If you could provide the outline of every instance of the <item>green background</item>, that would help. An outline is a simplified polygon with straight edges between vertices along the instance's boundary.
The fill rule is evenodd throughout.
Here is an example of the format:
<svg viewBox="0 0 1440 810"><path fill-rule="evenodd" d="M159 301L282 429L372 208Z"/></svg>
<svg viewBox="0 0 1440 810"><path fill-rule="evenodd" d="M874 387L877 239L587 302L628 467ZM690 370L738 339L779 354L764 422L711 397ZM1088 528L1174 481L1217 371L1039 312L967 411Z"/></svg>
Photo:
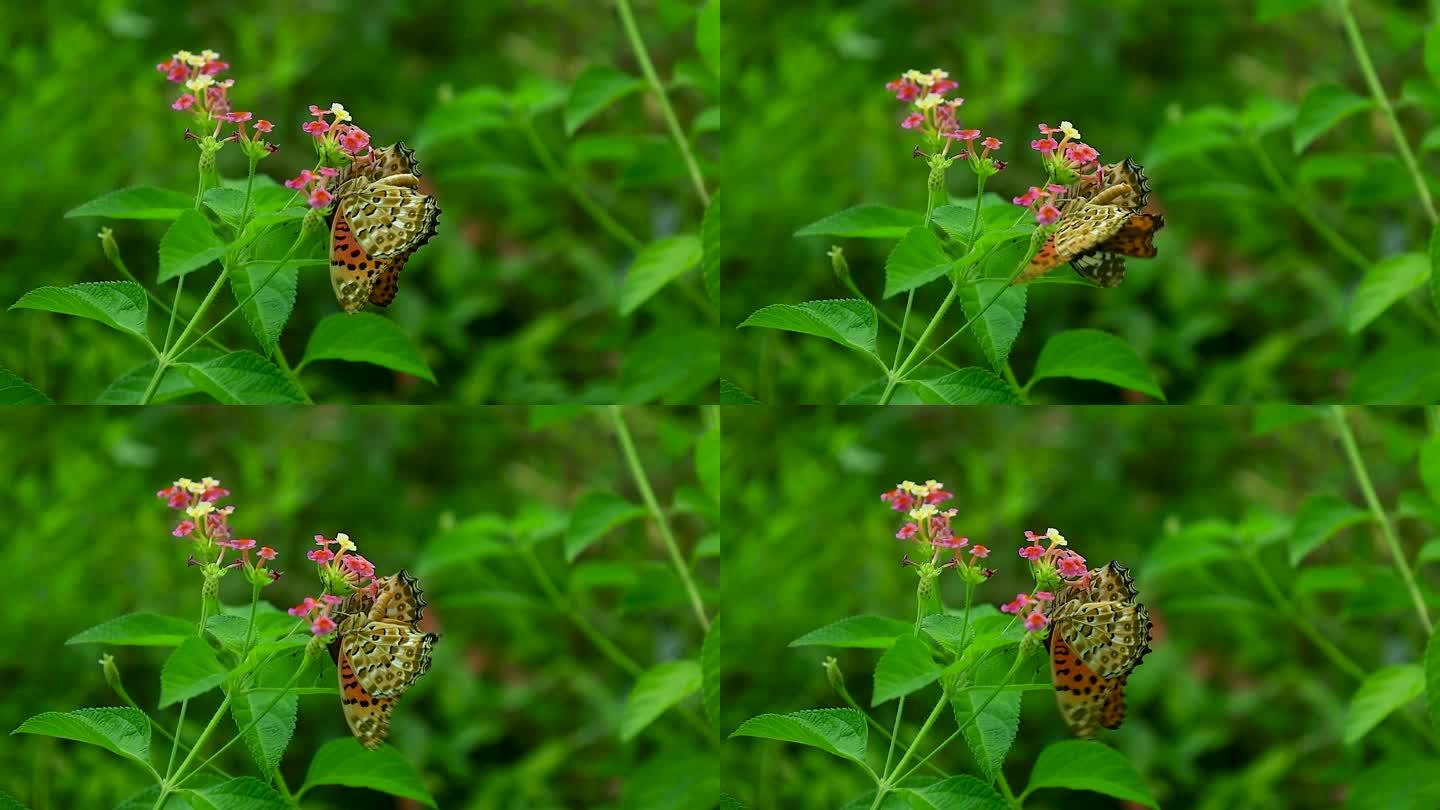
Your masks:
<svg viewBox="0 0 1440 810"><path fill-rule="evenodd" d="M178 477L214 476L231 490L236 534L276 548L284 577L261 597L283 610L320 590L305 554L314 534L346 532L383 574L406 568L418 576L428 602L426 629L441 633L431 670L399 701L389 742L418 769L441 808L543 807L708 808L717 790L713 748L672 709L628 744L618 738L619 713L634 680L606 659L551 603L514 543L532 544L540 565L580 614L642 666L698 655L702 634L649 521L632 521L607 534L569 566L562 551L572 505L584 490L609 490L640 502L603 410L560 408L233 409L215 407L134 412L89 408L16 411L0 427L0 508L7 540L0 554L8 585L7 609L0 613L0 671L7 686L0 707L0 789L33 809L111 807L147 785L145 771L95 746L10 731L37 712L122 704L106 684L96 660L113 652L128 690L139 704L173 728L179 707L154 714L167 648L66 645L65 639L118 615L144 610L192 619L199 615L200 572L186 565L187 543L169 535L175 516L153 493ZM713 417L694 409L628 410L624 413L658 498L672 513L672 524L713 615L718 544L714 509L696 477L695 443ZM349 735L337 696L303 696L297 729L281 767L292 790L299 788L311 755L325 741ZM304 807L394 807L396 799L369 791L323 786L305 795ZM195 700L186 718L192 740L220 700L214 691ZM236 776L254 771L242 745L216 761ZM222 581L221 601L241 604L249 590L237 573ZM512 526L513 538L482 531L476 519ZM236 730L227 718L218 729L227 740ZM158 732L151 750L168 750ZM703 717L695 697L685 706Z"/></svg>
<svg viewBox="0 0 1440 810"><path fill-rule="evenodd" d="M1346 528L1292 568L1288 552L1299 507L1309 496L1328 492L1363 506L1327 415L1299 408L750 408L726 413L724 590L730 643L725 646L723 728L728 734L753 715L845 706L828 683L821 662L834 654L858 703L868 708L878 650L786 645L810 631L851 615L874 613L907 622L915 616L915 574L899 562L914 546L893 539L901 520L878 496L902 480L939 479L955 494L955 531L993 550L986 563L999 572L976 592L975 601L997 606L1033 586L1018 551L1025 530L1059 529L1093 568L1113 559L1129 565L1155 625L1154 650L1128 679L1129 717L1118 731L1099 734L1132 762L1164 808L1427 808L1418 788L1436 768L1436 746L1393 715L1355 746L1342 743L1343 722L1357 683L1328 662L1276 609L1240 550L1249 549L1319 631L1367 670L1419 660L1425 636L1388 555L1370 528ZM840 807L875 786L855 765L812 748L760 739L732 738L723 751L724 790L755 810ZM1436 433L1417 410L1353 410L1349 416L1382 502L1391 512L1412 565L1419 544L1440 536L1440 489L1427 496L1415 467L1420 441ZM1005 776L1019 794L1042 747L1071 737L1049 689L1024 693L1019 731L1006 763ZM1093 793L1044 790L1027 799L1026 808L1115 808L1119 801ZM1418 573L1433 615L1440 606L1440 544L1429 544ZM911 739L939 693L934 685L909 696L903 738ZM963 739L934 758L949 774L978 772ZM939 583L947 607L962 608L965 588L950 572ZM948 711L930 733L922 754L956 729ZM884 760L884 738L869 730L871 767ZM887 729L895 717L893 700L870 711ZM1423 701L1401 709L1424 724Z"/></svg>

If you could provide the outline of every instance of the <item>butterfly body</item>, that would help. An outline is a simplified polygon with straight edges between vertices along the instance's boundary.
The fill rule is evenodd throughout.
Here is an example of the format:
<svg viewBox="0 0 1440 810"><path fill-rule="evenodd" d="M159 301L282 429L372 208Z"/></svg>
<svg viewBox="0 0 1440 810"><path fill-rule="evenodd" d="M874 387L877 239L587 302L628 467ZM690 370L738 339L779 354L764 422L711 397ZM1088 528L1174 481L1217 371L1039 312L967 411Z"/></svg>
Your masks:
<svg viewBox="0 0 1440 810"><path fill-rule="evenodd" d="M419 192L420 173L412 151L400 143L372 152L368 159L351 164L340 174L331 237L330 277L337 300L347 313L357 312L368 303L387 307L398 290L398 276L411 255L437 232L439 209L434 197Z"/></svg>
<svg viewBox="0 0 1440 810"><path fill-rule="evenodd" d="M429 668L433 646L439 636L418 629L425 602L414 578L403 571L391 576L377 579L376 593L358 592L347 599L337 641L337 666L342 696L342 709L348 725L358 741L369 750L378 747L388 734L390 716L396 701Z"/></svg>
<svg viewBox="0 0 1440 810"><path fill-rule="evenodd" d="M1125 718L1124 688L1127 678L1149 651L1151 625L1147 607L1137 601L1132 577L1123 565L1113 562L1089 572L1089 589L1074 588L1061 595L1053 611L1050 644L1052 679L1061 714L1077 737L1091 738L1097 726L1116 729Z"/></svg>
<svg viewBox="0 0 1440 810"><path fill-rule="evenodd" d="M1124 279L1124 257L1151 258L1155 256L1154 235L1166 225L1163 216L1144 212L1150 191L1143 169L1129 158L1122 162L1103 167L1098 174L1103 179L1093 185L1078 187L1062 208L1056 229L1013 283L1022 284L1033 280L1068 261L1080 276L1102 287L1118 286Z"/></svg>

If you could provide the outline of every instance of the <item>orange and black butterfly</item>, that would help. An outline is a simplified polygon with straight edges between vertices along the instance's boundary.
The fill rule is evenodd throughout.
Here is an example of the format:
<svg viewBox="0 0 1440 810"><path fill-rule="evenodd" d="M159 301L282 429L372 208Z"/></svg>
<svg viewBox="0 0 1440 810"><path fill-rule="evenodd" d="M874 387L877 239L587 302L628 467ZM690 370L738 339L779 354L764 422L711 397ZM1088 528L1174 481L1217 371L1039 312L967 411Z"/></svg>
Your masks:
<svg viewBox="0 0 1440 810"><path fill-rule="evenodd" d="M1102 168L1102 182L1080 190L1063 204L1057 227L1013 284L1027 283L1068 261L1080 276L1102 287L1117 287L1124 279L1124 257L1151 258L1155 256L1154 236L1165 224L1163 216L1144 212L1150 192L1142 167L1128 159Z"/></svg>
<svg viewBox="0 0 1440 810"><path fill-rule="evenodd" d="M1053 684L1062 716L1076 737L1093 738L1096 727L1119 728L1125 717L1124 689L1127 678L1148 652L1152 626L1146 606L1138 602L1132 576L1122 564L1113 561L1106 566L1089 571L1089 589L1067 586L1057 597L1058 603L1051 616L1050 652Z"/></svg>
<svg viewBox="0 0 1440 810"><path fill-rule="evenodd" d="M389 306L398 291L399 274L412 254L436 233L440 211L434 197L418 191L420 172L412 150L397 142L347 166L340 174L331 236L330 275L337 300L346 312L356 313L368 303L381 307Z"/></svg>
<svg viewBox="0 0 1440 810"><path fill-rule="evenodd" d="M357 592L346 598L335 649L344 716L355 738L367 749L376 749L388 734L391 713L397 700L430 666L432 648L439 636L419 630L425 602L414 578L403 570L393 576L376 579L376 589Z"/></svg>

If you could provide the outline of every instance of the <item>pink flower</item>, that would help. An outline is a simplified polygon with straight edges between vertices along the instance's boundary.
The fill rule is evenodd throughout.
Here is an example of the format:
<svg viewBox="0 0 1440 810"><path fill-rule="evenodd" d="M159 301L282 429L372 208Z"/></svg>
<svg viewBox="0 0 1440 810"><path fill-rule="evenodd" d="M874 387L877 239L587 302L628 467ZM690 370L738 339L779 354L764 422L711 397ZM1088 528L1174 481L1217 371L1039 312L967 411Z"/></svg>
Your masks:
<svg viewBox="0 0 1440 810"><path fill-rule="evenodd" d="M244 551L255 547L257 542L253 539L246 538L233 541L230 545L230 547L236 550Z"/></svg>
<svg viewBox="0 0 1440 810"><path fill-rule="evenodd" d="M361 578L372 578L375 574L375 569L372 563L363 557L355 554L348 554L342 558L342 564L352 573Z"/></svg>
<svg viewBox="0 0 1440 810"><path fill-rule="evenodd" d="M988 150L994 150L1000 148L1003 142L992 136L988 136L982 142L982 146Z"/></svg>
<svg viewBox="0 0 1440 810"><path fill-rule="evenodd" d="M889 502L893 511L908 511L913 507L915 502L913 495L899 488L881 494L880 498L883 501Z"/></svg>
<svg viewBox="0 0 1440 810"><path fill-rule="evenodd" d="M311 104L308 109L310 115L322 118L330 113L329 109L323 109L316 105Z"/></svg>
<svg viewBox="0 0 1440 810"><path fill-rule="evenodd" d="M327 563L334 558L335 554L326 547L321 549L313 550L307 553L307 558L317 563L322 565Z"/></svg>
<svg viewBox="0 0 1440 810"><path fill-rule="evenodd" d="M915 83L908 79L902 78L890 82L885 85L885 89L893 93L898 100L905 101L912 101L918 96L919 88Z"/></svg>
<svg viewBox="0 0 1440 810"><path fill-rule="evenodd" d="M176 537L186 537L193 533L197 525L191 520L187 519L181 521L172 531L172 535Z"/></svg>
<svg viewBox="0 0 1440 810"><path fill-rule="evenodd" d="M1050 155L1054 150L1058 148L1058 144L1053 138L1048 137L1041 139L1032 140L1031 148L1042 153L1044 155Z"/></svg>
<svg viewBox="0 0 1440 810"><path fill-rule="evenodd" d="M930 88L930 92L940 95L942 95L958 87L958 83L950 79L946 78L935 81Z"/></svg>
<svg viewBox="0 0 1440 810"><path fill-rule="evenodd" d="M1018 552L1020 556L1032 561L1036 560L1044 555L1044 549L1037 545L1022 546Z"/></svg>
<svg viewBox="0 0 1440 810"><path fill-rule="evenodd" d="M216 486L207 489L202 495L200 500L208 502L215 502L230 495L230 491L222 487Z"/></svg>
<svg viewBox="0 0 1440 810"><path fill-rule="evenodd" d="M305 597L301 604L291 608L287 611L290 615L297 616L303 616L315 609L318 605L317 601L311 597Z"/></svg>
<svg viewBox="0 0 1440 810"><path fill-rule="evenodd" d="M252 118L252 112L227 112L216 116L218 119L234 123L240 123L248 121Z"/></svg>
<svg viewBox="0 0 1440 810"><path fill-rule="evenodd" d="M1035 599L1042 602L1048 602L1054 599L1053 593L1045 591L1037 591L1034 595Z"/></svg>
<svg viewBox="0 0 1440 810"><path fill-rule="evenodd" d="M333 607L340 604L343 601L340 597L333 594L322 594L321 599L325 604Z"/></svg>
<svg viewBox="0 0 1440 810"><path fill-rule="evenodd" d="M319 168L319 174L327 178L338 176L339 172L337 169L328 166Z"/></svg>
<svg viewBox="0 0 1440 810"><path fill-rule="evenodd" d="M932 540L932 544L939 547L950 548L963 548L969 544L968 537L956 537L951 533L947 526L944 532L939 534Z"/></svg>
<svg viewBox="0 0 1440 810"><path fill-rule="evenodd" d="M1060 210L1052 204L1047 203L1040 207L1036 213L1036 222L1041 225L1048 225L1053 223L1060 217Z"/></svg>
<svg viewBox="0 0 1440 810"><path fill-rule="evenodd" d="M1025 628L1031 632L1037 632L1042 629L1048 624L1048 620L1045 615L1037 610L1032 612L1025 618L1024 623Z"/></svg>
<svg viewBox="0 0 1440 810"><path fill-rule="evenodd" d="M907 540L912 538L918 531L918 526L913 522L906 522L895 535L898 540Z"/></svg>
<svg viewBox="0 0 1440 810"><path fill-rule="evenodd" d="M1032 205L1040 199L1041 195L1041 190L1037 187L1031 186L1028 191L1024 194L1013 198L1012 202L1017 205L1028 207ZM1031 534L1027 531L1027 535Z"/></svg>
<svg viewBox="0 0 1440 810"><path fill-rule="evenodd" d="M334 196L324 188L317 188L311 194L308 200L309 205L313 208L318 209L326 207Z"/></svg>
<svg viewBox="0 0 1440 810"><path fill-rule="evenodd" d="M1061 130L1057 128L1053 128L1044 123L1040 123L1038 126L1038 130L1043 134L1047 135L1056 132L1060 132Z"/></svg>
<svg viewBox="0 0 1440 810"><path fill-rule="evenodd" d="M923 115L919 113L910 113L901 123L901 127L908 130L916 128L924 124L925 119Z"/></svg>
<svg viewBox="0 0 1440 810"><path fill-rule="evenodd" d="M217 60L213 60L208 62L202 67L201 72L206 75L215 75L229 68L229 64L225 62Z"/></svg>
<svg viewBox="0 0 1440 810"><path fill-rule="evenodd" d="M1045 189L1053 196L1060 196L1066 193L1067 189L1065 186L1056 184L1048 184Z"/></svg>
<svg viewBox="0 0 1440 810"><path fill-rule="evenodd" d="M172 109L179 111L187 110L194 105L196 98L190 93L183 94L172 103Z"/></svg>
<svg viewBox="0 0 1440 810"><path fill-rule="evenodd" d="M189 506L189 496L186 490L178 486L173 485L157 492L156 496L166 501L168 506L173 509L183 509Z"/></svg>
<svg viewBox="0 0 1440 810"><path fill-rule="evenodd" d="M1087 571L1084 558L1073 552L1068 552L1059 557L1056 562L1058 570L1063 577L1069 578L1082 577Z"/></svg>
<svg viewBox="0 0 1440 810"><path fill-rule="evenodd" d="M273 124L267 120L263 119L259 119L253 125L255 130L262 133L269 133L273 128Z"/></svg>
<svg viewBox="0 0 1440 810"><path fill-rule="evenodd" d="M1092 162L1098 158L1098 151L1087 145L1082 143L1072 144L1067 146L1065 154L1066 159L1082 165Z"/></svg>
<svg viewBox="0 0 1440 810"><path fill-rule="evenodd" d="M311 631L313 635L320 636L327 635L335 630L337 625L328 615L321 615L315 619L311 626Z"/></svg>
<svg viewBox="0 0 1440 810"><path fill-rule="evenodd" d="M1002 605L999 609L1003 612L1017 614L1032 601L1030 595L1023 593L1018 593L1015 599Z"/></svg>
<svg viewBox="0 0 1440 810"><path fill-rule="evenodd" d="M930 504L937 504L953 498L955 494L939 489L932 489L925 497L925 503Z"/></svg>
<svg viewBox="0 0 1440 810"><path fill-rule="evenodd" d="M366 132L355 126L346 126L339 138L341 150L353 156L359 154L369 147L370 137Z"/></svg>
<svg viewBox="0 0 1440 810"><path fill-rule="evenodd" d="M970 554L977 558L984 558L989 556L990 550L985 546L977 544L970 549Z"/></svg>
<svg viewBox="0 0 1440 810"><path fill-rule="evenodd" d="M285 187L293 189L301 189L317 177L310 169L305 169L296 177L284 182ZM323 539L321 535L316 535L317 545L323 545L326 543L319 542Z"/></svg>
<svg viewBox="0 0 1440 810"><path fill-rule="evenodd" d="M970 141L974 140L980 137L981 133L979 129L963 129L951 133L947 133L946 136L955 139Z"/></svg>
<svg viewBox="0 0 1440 810"><path fill-rule="evenodd" d="M257 552L257 556L258 556L265 560L272 560L276 558L277 553L273 548L266 546L262 546Z"/></svg>
<svg viewBox="0 0 1440 810"><path fill-rule="evenodd" d="M318 138L322 136L328 129L329 125L322 121L317 120L305 123L302 127L302 130Z"/></svg>
<svg viewBox="0 0 1440 810"><path fill-rule="evenodd" d="M315 545L320 546L326 546L335 541L333 541L321 535L318 534L314 536ZM309 171L302 171L302 176L306 175Z"/></svg>

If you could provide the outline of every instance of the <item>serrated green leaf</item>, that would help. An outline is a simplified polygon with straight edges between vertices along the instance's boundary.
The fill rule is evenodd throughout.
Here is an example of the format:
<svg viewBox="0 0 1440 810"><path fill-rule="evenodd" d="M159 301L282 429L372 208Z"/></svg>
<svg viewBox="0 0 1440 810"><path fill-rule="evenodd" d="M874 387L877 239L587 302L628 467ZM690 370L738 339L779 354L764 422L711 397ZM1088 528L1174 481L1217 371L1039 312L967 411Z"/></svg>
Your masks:
<svg viewBox="0 0 1440 810"><path fill-rule="evenodd" d="M253 262L231 269L230 286L237 303L244 302L241 312L261 348L261 354L268 357L273 353L281 334L293 311L298 287L299 268L293 266L276 269L270 262ZM259 292L252 296L258 286Z"/></svg>
<svg viewBox="0 0 1440 810"><path fill-rule="evenodd" d="M153 359L132 369L112 382L95 400L95 404L114 404L135 405L140 404L157 367L157 361ZM200 389L192 382L183 369L171 366L167 368L150 400L153 405L200 393ZM221 353L211 349L197 348L186 351L185 358L192 362L200 362L220 357Z"/></svg>
<svg viewBox="0 0 1440 810"><path fill-rule="evenodd" d="M218 784L192 787L188 782L184 792L204 799L215 810L289 810L293 805L282 796L276 789L253 777L241 777ZM172 810L174 804L168 801L165 806L166 810Z"/></svg>
<svg viewBox="0 0 1440 810"><path fill-rule="evenodd" d="M702 668L697 662L687 659L667 662L652 667L640 675L632 689L622 710L620 722L620 738L627 742L633 739L667 710L700 689L702 682Z"/></svg>
<svg viewBox="0 0 1440 810"><path fill-rule="evenodd" d="M875 706L918 690L938 680L944 668L935 661L927 643L912 635L903 635L882 655L876 666L871 706Z"/></svg>
<svg viewBox="0 0 1440 810"><path fill-rule="evenodd" d="M1362 330L1394 304L1425 285L1430 278L1431 261L1424 253L1412 252L1389 257L1373 266L1366 272L1355 292L1349 313L1348 326L1351 333L1356 333Z"/></svg>
<svg viewBox="0 0 1440 810"><path fill-rule="evenodd" d="M1358 95L1346 88L1336 84L1321 84L1312 88L1303 98L1297 111L1292 141L1295 153L1299 154L1343 120L1372 106L1374 101Z"/></svg>
<svg viewBox="0 0 1440 810"><path fill-rule="evenodd" d="M850 709L824 709L803 711L786 714L765 714L749 719L733 732L729 737L748 736L792 742L813 747L858 763L864 763L868 732L864 717L860 712Z"/></svg>
<svg viewBox="0 0 1440 810"><path fill-rule="evenodd" d="M227 670L219 661L210 645L198 637L191 637L182 642L166 661L161 674L161 691L159 707L162 708L203 693L222 684L227 676Z"/></svg>
<svg viewBox="0 0 1440 810"><path fill-rule="evenodd" d="M630 502L611 492L605 491L590 491L581 496L571 513L565 540L565 552L567 560L572 561L597 540L614 529L628 522L642 518L646 513L644 508Z"/></svg>
<svg viewBox="0 0 1440 810"><path fill-rule="evenodd" d="M1023 326L1026 311L1027 287L1023 285L1011 287L1005 281L988 279L960 287L958 296L969 327L969 332L974 336L996 373L1002 373L1014 344Z"/></svg>
<svg viewBox="0 0 1440 810"><path fill-rule="evenodd" d="M259 772L269 774L277 767L294 733L298 711L298 696L294 694L281 695L273 691L260 691L232 696L231 713L237 732L249 728L242 737Z"/></svg>
<svg viewBox="0 0 1440 810"><path fill-rule="evenodd" d="M755 405L761 403L742 388L729 380L723 378L719 381L720 395L720 405Z"/></svg>
<svg viewBox="0 0 1440 810"><path fill-rule="evenodd" d="M192 208L180 213L162 238L159 247L159 269L157 282L161 284L203 268L222 257L227 245L215 234L205 216Z"/></svg>
<svg viewBox="0 0 1440 810"><path fill-rule="evenodd" d="M949 404L960 405L983 404L1023 404L1009 384L986 369L969 367L935 377L909 379L904 386L913 393L919 402L927 404Z"/></svg>
<svg viewBox="0 0 1440 810"><path fill-rule="evenodd" d="M912 810L1010 810L1011 805L991 787L973 776L959 774L924 786L904 788L897 791L906 797Z"/></svg>
<svg viewBox="0 0 1440 810"><path fill-rule="evenodd" d="M848 617L812 631L789 643L789 647L812 646L888 649L899 636L913 633L913 627L910 623L882 616L866 614Z"/></svg>
<svg viewBox="0 0 1440 810"><path fill-rule="evenodd" d="M1078 329L1059 333L1052 337L1042 349L1029 385L1043 379L1062 377L1095 380L1138 391L1164 401L1164 395L1145 364L1124 340L1106 332L1092 329Z"/></svg>
<svg viewBox="0 0 1440 810"><path fill-rule="evenodd" d="M795 237L818 236L828 236L877 239L900 239L912 228L922 223L922 216L916 212L876 204L864 204L841 211L805 226L795 233Z"/></svg>
<svg viewBox="0 0 1440 810"><path fill-rule="evenodd" d="M222 186L208 189L204 193L202 200L207 208L211 209L223 222L237 228L242 217L245 203L245 193L242 189Z"/></svg>
<svg viewBox="0 0 1440 810"><path fill-rule="evenodd" d="M1052 744L1042 750L1033 767L1028 785L1020 797L1022 801L1036 790L1046 788L1092 791L1158 809L1159 805L1147 787L1133 764L1119 751L1093 741L1069 740Z"/></svg>
<svg viewBox="0 0 1440 810"><path fill-rule="evenodd" d="M322 360L340 360L373 364L411 375L435 383L436 379L411 339L397 323L375 313L362 312L354 314L337 313L322 319L310 336L301 364L302 368L312 362Z"/></svg>
<svg viewBox="0 0 1440 810"><path fill-rule="evenodd" d="M305 401L301 391L271 362L253 352L240 351L218 356L211 360L177 364L197 387L223 404L300 404Z"/></svg>
<svg viewBox="0 0 1440 810"><path fill-rule="evenodd" d="M353 737L347 736L326 742L316 753L311 761L301 790L307 793L310 788L321 785L336 785L367 788L418 801L432 807L437 806L433 798L426 789L420 774L397 749L387 745L368 752Z"/></svg>
<svg viewBox="0 0 1440 810"><path fill-rule="evenodd" d="M777 304L765 307L751 314L739 327L756 326L809 334L829 339L844 346L875 355L878 335L878 320L874 307L867 302L853 299L838 299L806 302L801 304Z"/></svg>
<svg viewBox="0 0 1440 810"><path fill-rule="evenodd" d="M1021 693L1012 691L995 691L996 687L1004 683L1012 662L995 657L976 666L973 684L981 688L958 690L951 694L951 706L956 722L960 727L975 760L986 779L993 782L1014 742L1019 727Z"/></svg>
<svg viewBox="0 0 1440 810"><path fill-rule="evenodd" d="M18 405L47 404L51 403L50 398L23 379L4 368L0 366L0 405Z"/></svg>
<svg viewBox="0 0 1440 810"><path fill-rule="evenodd" d="M73 218L85 216L96 216L119 219L154 220L168 220L177 218L184 210L194 210L195 202L193 197L176 191L148 186L135 186L107 193L67 212L64 218Z"/></svg>
<svg viewBox="0 0 1440 810"><path fill-rule="evenodd" d="M628 271L620 293L619 308L622 315L628 316L665 286L699 264L703 256L703 248L700 239L690 234L682 234L651 242L640 250Z"/></svg>
<svg viewBox="0 0 1440 810"><path fill-rule="evenodd" d="M91 319L149 342L146 330L148 303L144 290L140 285L130 282L90 282L61 287L41 287L26 294L9 309L30 309L53 312Z"/></svg>
<svg viewBox="0 0 1440 810"><path fill-rule="evenodd" d="M1424 692L1426 684L1426 674L1420 665L1402 665L1384 668L1368 675L1358 688L1349 706L1344 725L1344 740L1347 745L1353 745L1362 739L1391 713L1418 697Z"/></svg>
<svg viewBox="0 0 1440 810"><path fill-rule="evenodd" d="M148 764L150 736L150 724L144 713L134 708L88 708L65 712L47 712L30 717L11 733L29 733L74 740L102 747L126 758Z"/></svg>
<svg viewBox="0 0 1440 810"><path fill-rule="evenodd" d="M67 645L86 643L98 643L137 646L178 646L187 639L195 637L196 628L193 623L180 618L152 613L139 612L124 615L95 626L73 636L66 641Z"/></svg>
<svg viewBox="0 0 1440 810"><path fill-rule="evenodd" d="M944 250L939 239L928 226L920 225L909 230L887 257L885 265L885 285L883 297L888 298L903 292L914 289L946 276L954 261Z"/></svg>
<svg viewBox="0 0 1440 810"><path fill-rule="evenodd" d="M1336 495L1323 493L1309 496L1298 510L1290 540L1290 558L1292 565L1297 565L1311 552L1335 534L1347 527L1369 520L1369 513L1353 505Z"/></svg>

